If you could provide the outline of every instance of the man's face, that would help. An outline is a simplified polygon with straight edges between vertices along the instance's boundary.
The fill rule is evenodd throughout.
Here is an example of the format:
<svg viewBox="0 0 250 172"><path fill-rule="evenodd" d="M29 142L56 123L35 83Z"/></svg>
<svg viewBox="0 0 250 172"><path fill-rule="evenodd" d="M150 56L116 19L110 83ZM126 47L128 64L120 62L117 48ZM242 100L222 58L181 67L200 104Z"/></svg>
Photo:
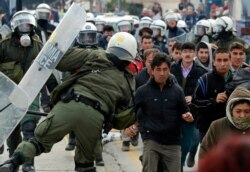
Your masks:
<svg viewBox="0 0 250 172"><path fill-rule="evenodd" d="M235 106L232 111L232 116L237 118L246 117L250 117L250 105L246 103L243 103L239 104L235 105Z"/></svg>
<svg viewBox="0 0 250 172"><path fill-rule="evenodd" d="M171 56L172 54L172 49L173 45L177 42L175 41L171 41L171 39L168 43L168 51Z"/></svg>
<svg viewBox="0 0 250 172"><path fill-rule="evenodd" d="M146 58L145 63L145 65L150 76L152 73L152 71L151 64L155 56L155 54L154 53L150 53Z"/></svg>
<svg viewBox="0 0 250 172"><path fill-rule="evenodd" d="M183 49L181 52L182 62L189 63L191 63L193 60L195 56L195 51L191 49Z"/></svg>
<svg viewBox="0 0 250 172"><path fill-rule="evenodd" d="M151 48L153 48L153 44L152 39L145 39L145 38L142 40L141 47L144 51L145 50Z"/></svg>
<svg viewBox="0 0 250 172"><path fill-rule="evenodd" d="M201 63L205 64L205 62L206 64L209 58L209 52L207 48L200 48L197 53L197 56Z"/></svg>
<svg viewBox="0 0 250 172"><path fill-rule="evenodd" d="M170 74L170 70L167 64L168 63L163 62L165 63L160 64L162 65L157 66L152 70L152 74L154 79L157 84L161 85L166 83L167 79L168 79Z"/></svg>
<svg viewBox="0 0 250 172"><path fill-rule="evenodd" d="M182 59L181 58L181 50L179 50L175 48L172 52L172 58L174 61Z"/></svg>
<svg viewBox="0 0 250 172"><path fill-rule="evenodd" d="M228 72L231 64L229 54L227 53L219 53L215 55L214 65L216 70L218 73L220 75L224 77Z"/></svg>
<svg viewBox="0 0 250 172"><path fill-rule="evenodd" d="M171 19L166 22L167 26L172 27L170 28L174 28L177 24L177 21L173 19Z"/></svg>
<svg viewBox="0 0 250 172"><path fill-rule="evenodd" d="M233 49L230 53L231 57L231 61L232 65L235 69L237 69L242 65L244 58L245 54L243 50L241 49Z"/></svg>

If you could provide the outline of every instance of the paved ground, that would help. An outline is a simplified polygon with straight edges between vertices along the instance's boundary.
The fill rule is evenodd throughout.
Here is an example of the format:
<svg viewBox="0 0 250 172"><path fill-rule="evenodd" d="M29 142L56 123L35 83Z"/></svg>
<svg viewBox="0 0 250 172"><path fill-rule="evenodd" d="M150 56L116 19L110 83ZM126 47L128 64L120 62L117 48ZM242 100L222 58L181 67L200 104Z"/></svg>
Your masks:
<svg viewBox="0 0 250 172"><path fill-rule="evenodd" d="M142 150L142 144L140 140L138 147L131 146L130 151L126 152L121 152L122 140L118 140L105 144L103 152L103 155L105 163L105 167L97 167L97 172L141 172L142 168L141 164L138 158L141 154ZM74 171L74 163L73 159L74 155L74 151L64 151L66 145L68 137L65 137L62 141L54 145L52 151L48 154L43 154L35 159L35 166L37 172L59 172ZM0 163L1 163L8 158L8 153L5 148L4 154L0 156ZM191 172L195 169L186 168L185 166L184 172ZM114 131L115 133L120 132L118 131Z"/></svg>

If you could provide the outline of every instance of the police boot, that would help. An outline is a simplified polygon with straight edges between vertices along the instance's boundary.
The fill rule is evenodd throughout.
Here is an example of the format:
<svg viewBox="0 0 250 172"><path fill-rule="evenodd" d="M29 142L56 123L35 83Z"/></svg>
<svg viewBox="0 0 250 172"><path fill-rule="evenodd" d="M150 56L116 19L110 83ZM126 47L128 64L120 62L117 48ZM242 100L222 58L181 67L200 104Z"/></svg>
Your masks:
<svg viewBox="0 0 250 172"><path fill-rule="evenodd" d="M102 155L101 156L96 158L95 161L96 166L104 166L104 163Z"/></svg>
<svg viewBox="0 0 250 172"><path fill-rule="evenodd" d="M75 149L76 144L75 139L70 139L68 144L66 145L65 150L67 151L71 151Z"/></svg>
<svg viewBox="0 0 250 172"><path fill-rule="evenodd" d="M34 163L34 158L32 161L28 161L23 164L22 167L22 171L25 172L35 172Z"/></svg>
<svg viewBox="0 0 250 172"><path fill-rule="evenodd" d="M20 156L17 154L13 154L13 156L11 156L9 160L5 161L4 163L0 165L0 172L18 172L19 168L19 165L23 164L22 163Z"/></svg>

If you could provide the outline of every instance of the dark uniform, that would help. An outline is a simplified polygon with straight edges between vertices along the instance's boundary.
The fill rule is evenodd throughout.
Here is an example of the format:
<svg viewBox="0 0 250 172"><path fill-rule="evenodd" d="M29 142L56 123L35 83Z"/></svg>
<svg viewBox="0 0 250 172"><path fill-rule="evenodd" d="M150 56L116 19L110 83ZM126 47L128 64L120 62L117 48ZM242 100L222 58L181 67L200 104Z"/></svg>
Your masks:
<svg viewBox="0 0 250 172"><path fill-rule="evenodd" d="M0 71L4 73L17 83L19 82L24 74L28 69L39 52L42 48L42 43L36 40L31 38L31 45L27 47L21 46L18 39L14 33L10 37L2 41L0 45ZM38 121L39 121L40 117L32 115L27 114L22 120L9 137L7 141L7 144L9 148L9 156L11 156L19 143L20 143L22 139L20 129L23 133L23 140L27 140L34 136L34 130ZM40 99L36 98L28 110L39 111L39 100ZM9 69L4 68L6 65L10 67ZM20 71L17 70L19 66Z"/></svg>

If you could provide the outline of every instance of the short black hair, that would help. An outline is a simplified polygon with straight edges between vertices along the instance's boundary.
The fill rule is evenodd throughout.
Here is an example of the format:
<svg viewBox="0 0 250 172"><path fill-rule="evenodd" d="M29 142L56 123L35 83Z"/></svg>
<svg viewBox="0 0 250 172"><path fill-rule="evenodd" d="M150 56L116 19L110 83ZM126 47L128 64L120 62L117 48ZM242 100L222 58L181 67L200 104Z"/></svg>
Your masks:
<svg viewBox="0 0 250 172"><path fill-rule="evenodd" d="M188 49L190 49L195 51L195 44L191 42L186 42L182 44L181 50Z"/></svg>
<svg viewBox="0 0 250 172"><path fill-rule="evenodd" d="M114 30L113 26L109 25L105 25L103 28L103 32L108 31L114 31Z"/></svg>
<svg viewBox="0 0 250 172"><path fill-rule="evenodd" d="M213 54L213 60L215 60L216 54L219 54L224 53L229 54L229 58L231 59L230 55L229 50L228 48L219 48L215 50Z"/></svg>
<svg viewBox="0 0 250 172"><path fill-rule="evenodd" d="M141 41L142 43L143 39L151 39L153 42L153 40L152 36L148 35L144 35L143 37L142 35Z"/></svg>
<svg viewBox="0 0 250 172"><path fill-rule="evenodd" d="M230 108L232 111L234 107L239 104L245 104L245 103L249 105L250 105L250 100L246 99L240 99L232 103Z"/></svg>
<svg viewBox="0 0 250 172"><path fill-rule="evenodd" d="M157 52L159 53L156 53L155 58L153 60L151 64L151 68L153 69L158 66L162 64L163 63L167 63L167 64L170 70L171 66L171 60L170 56L165 53L161 52Z"/></svg>
<svg viewBox="0 0 250 172"><path fill-rule="evenodd" d="M153 33L152 29L148 27L145 27L139 30L139 36L142 36L143 32L146 32L150 35L154 34Z"/></svg>
<svg viewBox="0 0 250 172"><path fill-rule="evenodd" d="M196 49L197 53L200 49L208 49L208 45L204 42L201 42L197 45Z"/></svg>
<svg viewBox="0 0 250 172"><path fill-rule="evenodd" d="M173 45L172 50L172 51L176 50L174 49L181 50L182 46L182 43L178 42L177 42Z"/></svg>

